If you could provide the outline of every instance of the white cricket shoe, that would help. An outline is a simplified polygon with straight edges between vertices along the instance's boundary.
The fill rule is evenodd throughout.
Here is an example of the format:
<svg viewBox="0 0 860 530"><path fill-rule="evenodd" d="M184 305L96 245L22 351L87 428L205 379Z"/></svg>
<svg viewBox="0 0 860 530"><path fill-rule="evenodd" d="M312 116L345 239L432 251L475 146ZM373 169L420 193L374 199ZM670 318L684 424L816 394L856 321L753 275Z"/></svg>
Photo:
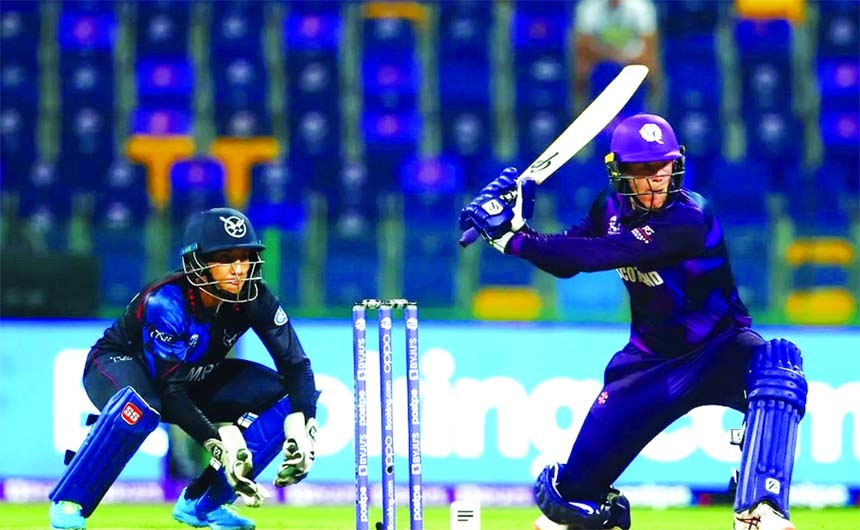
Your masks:
<svg viewBox="0 0 860 530"><path fill-rule="evenodd" d="M534 523L534 530L567 530L567 526L559 524L552 521L542 514Z"/></svg>
<svg viewBox="0 0 860 530"><path fill-rule="evenodd" d="M547 516L542 514L540 517L538 517L534 524L534 530L577 530L576 527L569 526L556 523L550 520ZM614 527L608 530L620 530L620 527Z"/></svg>
<svg viewBox="0 0 860 530"><path fill-rule="evenodd" d="M734 530L796 530L796 528L784 515L777 510L769 502L760 502L750 509L741 511L734 514Z"/></svg>

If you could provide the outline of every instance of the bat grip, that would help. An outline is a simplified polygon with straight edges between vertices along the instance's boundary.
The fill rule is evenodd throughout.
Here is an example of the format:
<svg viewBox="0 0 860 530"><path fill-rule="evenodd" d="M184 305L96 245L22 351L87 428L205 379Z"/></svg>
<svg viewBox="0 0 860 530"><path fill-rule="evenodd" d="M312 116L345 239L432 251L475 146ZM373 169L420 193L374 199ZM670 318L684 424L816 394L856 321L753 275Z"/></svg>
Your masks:
<svg viewBox="0 0 860 530"><path fill-rule="evenodd" d="M470 228L463 232L461 237L459 243L461 247L467 247L476 241L480 236L479 232L474 228Z"/></svg>

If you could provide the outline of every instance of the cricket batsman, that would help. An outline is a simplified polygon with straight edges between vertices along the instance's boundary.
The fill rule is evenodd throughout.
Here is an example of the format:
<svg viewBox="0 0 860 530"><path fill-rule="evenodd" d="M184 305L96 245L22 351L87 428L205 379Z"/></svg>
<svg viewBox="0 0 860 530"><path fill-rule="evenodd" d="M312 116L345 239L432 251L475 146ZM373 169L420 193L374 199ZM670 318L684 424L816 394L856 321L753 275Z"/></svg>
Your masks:
<svg viewBox="0 0 860 530"><path fill-rule="evenodd" d="M766 340L751 328L751 319L735 285L722 228L706 199L683 186L684 151L668 121L654 114L638 114L624 120L613 130L610 153L604 158L610 186L596 197L583 221L557 234L542 234L527 225L522 215L525 198L515 168L506 169L460 212L460 229L476 228L490 245L504 254L521 258L560 279L595 271L616 270L628 291L631 319L629 342L611 358L605 370L603 388L596 397L565 462L549 465L540 473L534 486L534 498L542 514L535 524L536 529L601 530L631 528L631 503L613 484L645 446L674 421L700 405L728 406L745 414L741 460L734 506L734 530L795 530L789 518L789 495L799 423L805 412L807 389L799 347L784 338ZM743 175L721 175L727 184Z"/></svg>

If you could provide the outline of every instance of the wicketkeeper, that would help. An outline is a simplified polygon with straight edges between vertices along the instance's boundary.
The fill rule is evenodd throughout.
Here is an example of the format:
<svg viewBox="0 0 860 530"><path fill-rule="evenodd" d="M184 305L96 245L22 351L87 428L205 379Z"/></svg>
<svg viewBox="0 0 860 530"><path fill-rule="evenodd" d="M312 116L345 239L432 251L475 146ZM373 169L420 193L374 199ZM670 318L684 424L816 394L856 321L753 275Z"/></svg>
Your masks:
<svg viewBox="0 0 860 530"><path fill-rule="evenodd" d="M667 120L652 114L639 114L626 119L615 128L606 160L610 188L597 196L583 221L558 234L541 234L527 225L522 213L529 200L514 168L508 168L461 211L460 229L476 228L493 247L505 254L519 257L562 279L593 271L617 270L629 293L631 331L629 343L613 356L605 370L604 386L591 407L566 462L547 466L535 481L535 500L543 515L535 522L538 530L565 528L583 530L631 528L630 503L612 484L651 440L686 412L703 405L722 405L745 413L745 430L734 510L734 530L794 530L789 518L789 494L798 426L806 407L807 388L799 347L785 339L766 340L751 329L751 319L735 285L721 226L705 198L683 187L684 152ZM719 175L728 185L745 175ZM591 352L574 351L571 360Z"/></svg>
<svg viewBox="0 0 860 530"><path fill-rule="evenodd" d="M191 526L225 530L252 530L254 522L238 514L231 505L238 496L247 506L260 506L267 494L254 478L282 452L283 456L274 485L282 488L305 479L315 459L317 389L314 374L290 320L278 300L261 278L261 254L264 248L247 216L233 208L216 208L195 214L188 222L181 251L182 269L144 287L89 351L82 379L88 396L100 411L80 449L68 461L68 469L50 493L50 524L56 529L82 529L112 483L146 438L163 421L180 427L209 451L212 463L184 489L173 510L174 519ZM226 357L240 336L252 328L275 361L276 371L254 362Z"/></svg>

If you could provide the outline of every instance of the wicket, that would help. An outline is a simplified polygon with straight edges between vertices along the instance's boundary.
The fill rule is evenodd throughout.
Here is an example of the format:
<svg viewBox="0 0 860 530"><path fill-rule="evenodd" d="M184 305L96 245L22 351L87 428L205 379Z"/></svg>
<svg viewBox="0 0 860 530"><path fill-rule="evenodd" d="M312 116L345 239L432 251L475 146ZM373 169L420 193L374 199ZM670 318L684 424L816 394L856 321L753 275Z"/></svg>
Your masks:
<svg viewBox="0 0 860 530"><path fill-rule="evenodd" d="M356 530L369 530L369 504L367 414L368 397L367 390L366 310L376 310L378 319L380 378L382 498L382 522L375 525L378 530L395 530L396 520L394 433L393 350L391 342L392 318L392 309L403 309L405 327L406 393L408 407L409 491L410 530L423 530L422 472L421 467L418 317L416 302L400 299L383 300L377 299L366 299L354 304L352 311L353 327L355 425L355 490Z"/></svg>

